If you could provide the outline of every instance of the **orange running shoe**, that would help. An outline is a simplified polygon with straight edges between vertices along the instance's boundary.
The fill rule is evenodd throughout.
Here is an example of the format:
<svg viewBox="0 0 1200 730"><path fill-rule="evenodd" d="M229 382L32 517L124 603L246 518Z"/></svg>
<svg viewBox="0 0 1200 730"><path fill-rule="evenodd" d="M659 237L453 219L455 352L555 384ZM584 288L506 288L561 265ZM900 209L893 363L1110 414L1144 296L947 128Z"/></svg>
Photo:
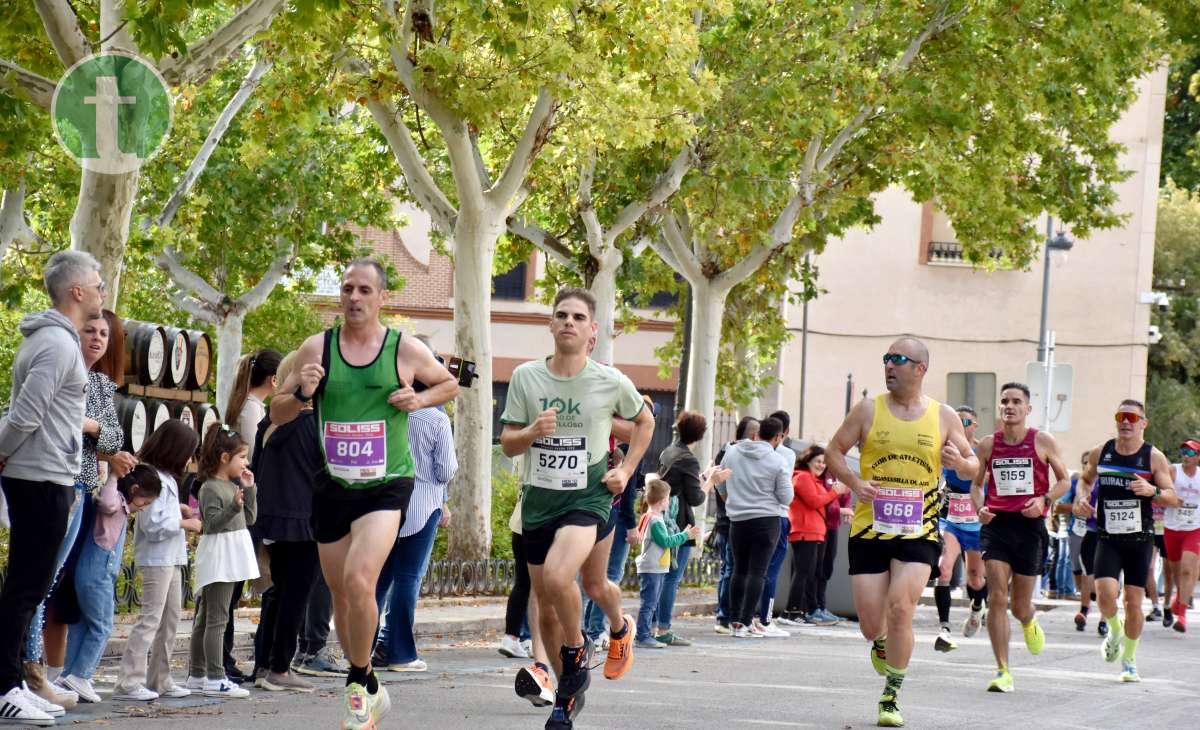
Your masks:
<svg viewBox="0 0 1200 730"><path fill-rule="evenodd" d="M610 635L610 640L607 658L605 662L604 675L606 679L615 680L624 676L631 667L633 662L633 644L635 633L634 621L631 615L625 613L623 617L624 623L624 634L619 638Z"/></svg>
<svg viewBox="0 0 1200 730"><path fill-rule="evenodd" d="M529 701L536 707L548 706L554 703L555 693L548 672L536 663L527 667L523 667L518 671L515 681L515 691L518 696Z"/></svg>

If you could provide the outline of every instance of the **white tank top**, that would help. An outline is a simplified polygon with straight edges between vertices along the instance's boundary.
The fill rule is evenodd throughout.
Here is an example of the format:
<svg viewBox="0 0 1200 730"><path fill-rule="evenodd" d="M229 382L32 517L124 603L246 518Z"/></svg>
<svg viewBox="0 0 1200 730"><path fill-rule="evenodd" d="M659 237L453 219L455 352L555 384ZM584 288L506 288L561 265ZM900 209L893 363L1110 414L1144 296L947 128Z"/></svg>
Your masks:
<svg viewBox="0 0 1200 730"><path fill-rule="evenodd" d="M1166 508L1164 514L1164 526L1174 531L1189 531L1200 529L1200 470L1192 477L1188 477L1184 472L1181 464L1175 464L1174 469L1174 486L1176 491L1183 503L1180 507L1174 507Z"/></svg>

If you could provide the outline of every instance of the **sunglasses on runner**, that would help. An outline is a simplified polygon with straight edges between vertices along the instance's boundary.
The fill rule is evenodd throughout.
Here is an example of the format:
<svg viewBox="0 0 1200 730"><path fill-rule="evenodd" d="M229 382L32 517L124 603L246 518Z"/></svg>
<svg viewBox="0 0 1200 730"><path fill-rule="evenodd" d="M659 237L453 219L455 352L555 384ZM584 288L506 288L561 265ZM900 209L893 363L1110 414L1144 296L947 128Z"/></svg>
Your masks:
<svg viewBox="0 0 1200 730"><path fill-rule="evenodd" d="M901 354L888 353L883 356L882 360L885 365L890 363L898 366L902 366L911 363L918 363L922 362Z"/></svg>
<svg viewBox="0 0 1200 730"><path fill-rule="evenodd" d="M1135 424L1142 420L1142 416L1135 413L1127 412L1117 412L1115 415L1115 422L1120 423L1124 422L1131 424Z"/></svg>
<svg viewBox="0 0 1200 730"><path fill-rule="evenodd" d="M1181 448L1180 451L1181 456L1190 457L1197 456L1198 453L1197 450L1190 448Z"/></svg>
<svg viewBox="0 0 1200 730"><path fill-rule="evenodd" d="M961 422L964 428L967 428L974 424L973 420L969 418L961 418Z"/></svg>

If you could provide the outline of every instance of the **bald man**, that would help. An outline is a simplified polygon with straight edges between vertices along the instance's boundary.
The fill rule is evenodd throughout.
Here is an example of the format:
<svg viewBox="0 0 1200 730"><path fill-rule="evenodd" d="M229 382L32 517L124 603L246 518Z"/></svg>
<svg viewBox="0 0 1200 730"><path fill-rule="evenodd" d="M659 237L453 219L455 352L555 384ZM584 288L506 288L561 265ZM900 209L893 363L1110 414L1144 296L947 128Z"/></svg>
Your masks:
<svg viewBox="0 0 1200 730"><path fill-rule="evenodd" d="M835 477L849 486L857 498L848 547L849 567L861 633L871 642L869 655L876 672L885 677L885 686L878 705L878 726L900 727L904 722L898 707L898 696L913 649L912 619L919 598L941 553L938 529L939 479L944 466L964 478L973 478L979 465L955 410L922 394L923 380L929 368L929 351L920 340L905 337L894 342L882 357L887 393L859 403L853 408L827 447L826 462ZM861 474L849 469L844 454L859 446Z"/></svg>

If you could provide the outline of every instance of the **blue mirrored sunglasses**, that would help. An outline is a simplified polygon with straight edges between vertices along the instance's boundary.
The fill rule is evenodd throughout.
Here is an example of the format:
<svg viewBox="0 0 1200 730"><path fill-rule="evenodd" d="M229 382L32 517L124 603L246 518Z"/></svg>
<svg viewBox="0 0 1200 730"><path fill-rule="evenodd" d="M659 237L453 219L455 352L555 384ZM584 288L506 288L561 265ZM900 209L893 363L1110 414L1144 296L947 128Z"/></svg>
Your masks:
<svg viewBox="0 0 1200 730"><path fill-rule="evenodd" d="M902 366L911 363L919 363L921 362L902 354L887 353L883 356L882 360L885 365L890 363L898 366Z"/></svg>

